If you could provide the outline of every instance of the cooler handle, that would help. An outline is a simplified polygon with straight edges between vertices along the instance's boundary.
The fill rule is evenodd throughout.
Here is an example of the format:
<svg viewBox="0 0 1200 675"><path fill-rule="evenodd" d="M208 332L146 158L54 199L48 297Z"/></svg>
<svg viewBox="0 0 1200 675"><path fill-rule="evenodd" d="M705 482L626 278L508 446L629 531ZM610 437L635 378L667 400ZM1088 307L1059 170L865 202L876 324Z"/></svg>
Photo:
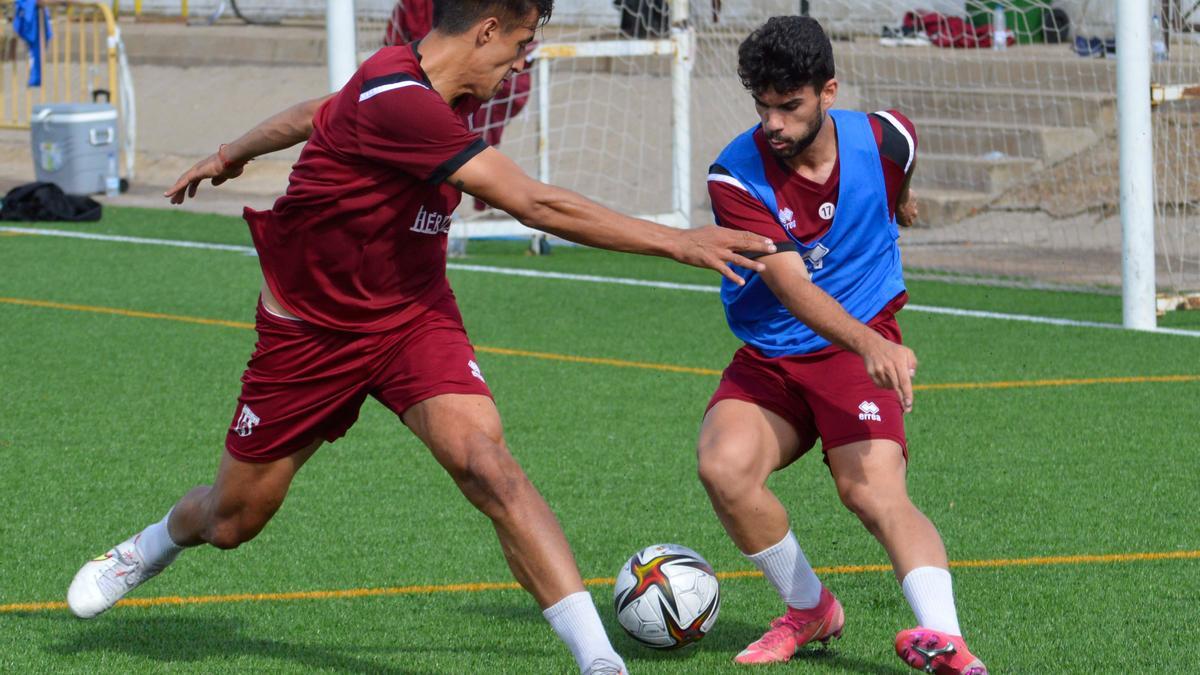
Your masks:
<svg viewBox="0 0 1200 675"><path fill-rule="evenodd" d="M113 127L107 127L101 128L97 127L89 129L89 138L91 145L96 146L107 145L111 144L114 140L115 133ZM103 133L103 140L100 139Z"/></svg>
<svg viewBox="0 0 1200 675"><path fill-rule="evenodd" d="M31 125L41 123L43 124L45 129L49 130L49 118L52 114L53 110L47 107L42 109L30 119Z"/></svg>

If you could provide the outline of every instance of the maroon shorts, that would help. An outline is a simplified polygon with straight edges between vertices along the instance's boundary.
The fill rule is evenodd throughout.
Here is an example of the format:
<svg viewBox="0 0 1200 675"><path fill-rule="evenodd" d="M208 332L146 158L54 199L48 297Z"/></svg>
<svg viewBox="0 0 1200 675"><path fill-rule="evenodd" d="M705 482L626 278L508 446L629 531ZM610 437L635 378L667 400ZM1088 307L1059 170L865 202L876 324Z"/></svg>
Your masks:
<svg viewBox="0 0 1200 675"><path fill-rule="evenodd" d="M792 425L800 438L800 454L809 451L820 438L823 451L863 440L886 439L896 441L908 458L902 409L896 392L877 387L868 375L862 357L836 347L805 355L770 358L747 344L736 352L708 406L708 410L722 400L731 399L749 402L776 413ZM901 334L894 316L889 314L871 322L870 327L897 344L901 344Z"/></svg>
<svg viewBox="0 0 1200 675"><path fill-rule="evenodd" d="M369 394L399 415L418 402L443 394L472 394L492 396L478 366L453 295L449 294L416 318L398 329L372 334L338 332L271 314L259 303L256 316L257 344L242 378L243 387L226 440L226 450L238 460L263 463L286 457L312 444L315 440L333 441L343 436L356 420L361 406Z"/></svg>

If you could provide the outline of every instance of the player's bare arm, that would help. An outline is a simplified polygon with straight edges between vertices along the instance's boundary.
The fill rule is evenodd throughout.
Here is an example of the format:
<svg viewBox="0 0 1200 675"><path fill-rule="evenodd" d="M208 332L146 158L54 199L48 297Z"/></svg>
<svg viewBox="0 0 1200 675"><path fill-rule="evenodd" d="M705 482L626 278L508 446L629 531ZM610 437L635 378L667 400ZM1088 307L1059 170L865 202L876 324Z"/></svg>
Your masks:
<svg viewBox="0 0 1200 675"><path fill-rule="evenodd" d="M773 293L796 318L836 345L862 356L871 379L879 386L896 391L906 413L912 410L912 379L917 366L916 356L910 348L889 341L853 317L832 297L812 282L802 256L794 251L784 251L758 259L766 266L761 275Z"/></svg>
<svg viewBox="0 0 1200 675"><path fill-rule="evenodd" d="M911 188L911 182L916 166L916 160L914 159L905 179L900 191L896 213L897 222L902 227L910 227L915 224L919 216L919 211L915 192Z"/></svg>
<svg viewBox="0 0 1200 675"><path fill-rule="evenodd" d="M774 251L774 244L765 238L751 233L712 227L682 230L622 215L606 208L572 191L545 184L530 178L515 163L495 149L489 147L470 160L447 179L456 187L507 212L529 227L578 243L610 250L668 257L685 264L715 269L739 285L745 282L728 266L732 264L756 271L762 271L763 265L745 257L741 253L768 253Z"/></svg>
<svg viewBox="0 0 1200 675"><path fill-rule="evenodd" d="M194 197L199 186L205 179L211 179L214 186L220 185L227 180L240 176L247 162L266 154L288 148L305 141L311 136L313 128L313 118L318 108L333 95L333 94L299 103L263 121L233 142L220 146L217 152L198 162L181 176L164 194L174 204L179 204L189 197Z"/></svg>

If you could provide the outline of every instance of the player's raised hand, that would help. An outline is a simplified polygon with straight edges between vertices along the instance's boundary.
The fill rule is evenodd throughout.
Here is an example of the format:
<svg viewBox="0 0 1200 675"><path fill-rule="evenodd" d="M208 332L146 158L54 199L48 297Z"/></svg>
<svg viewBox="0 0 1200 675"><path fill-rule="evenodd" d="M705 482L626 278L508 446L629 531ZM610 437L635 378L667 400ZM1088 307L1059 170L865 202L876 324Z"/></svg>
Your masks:
<svg viewBox="0 0 1200 675"><path fill-rule="evenodd" d="M773 253L776 249L774 243L763 237L749 232L713 226L680 231L681 245L675 259L682 263L715 269L727 278L741 286L746 282L728 266L732 264L758 272L764 269L763 264L745 257L742 253Z"/></svg>
<svg viewBox="0 0 1200 675"><path fill-rule="evenodd" d="M240 176L244 170L245 162L229 162L221 156L223 152L219 151L196 163L177 180L174 185L164 193L164 197L169 198L172 204L180 204L187 198L194 198L199 186L204 180L211 179L213 185L218 186L230 179Z"/></svg>
<svg viewBox="0 0 1200 675"><path fill-rule="evenodd" d="M877 386L895 391L898 396L905 413L911 412L913 405L913 395L912 380L916 372L917 360L914 352L907 347L890 341L881 337L874 341L870 348L861 352L868 373Z"/></svg>

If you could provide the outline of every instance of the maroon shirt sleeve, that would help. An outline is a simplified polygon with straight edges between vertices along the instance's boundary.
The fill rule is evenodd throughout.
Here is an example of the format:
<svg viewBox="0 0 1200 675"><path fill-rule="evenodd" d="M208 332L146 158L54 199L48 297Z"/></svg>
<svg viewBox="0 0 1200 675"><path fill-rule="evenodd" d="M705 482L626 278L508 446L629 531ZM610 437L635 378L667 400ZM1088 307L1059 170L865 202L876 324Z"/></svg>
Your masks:
<svg viewBox="0 0 1200 675"><path fill-rule="evenodd" d="M438 93L417 80L397 75L368 80L363 86L357 110L357 139L360 153L367 158L402 170L423 180L441 182L486 147L479 134L469 131L462 116L449 107Z"/></svg>
<svg viewBox="0 0 1200 675"><path fill-rule="evenodd" d="M888 196L889 213L894 217L903 183L915 160L917 145L917 136L914 124L903 114L894 109L870 114L869 120L879 148Z"/></svg>
<svg viewBox="0 0 1200 675"><path fill-rule="evenodd" d="M718 224L723 227L748 231L768 238L775 242L786 242L790 241L783 229L762 203L753 197L744 189L710 176L708 183L709 195Z"/></svg>

